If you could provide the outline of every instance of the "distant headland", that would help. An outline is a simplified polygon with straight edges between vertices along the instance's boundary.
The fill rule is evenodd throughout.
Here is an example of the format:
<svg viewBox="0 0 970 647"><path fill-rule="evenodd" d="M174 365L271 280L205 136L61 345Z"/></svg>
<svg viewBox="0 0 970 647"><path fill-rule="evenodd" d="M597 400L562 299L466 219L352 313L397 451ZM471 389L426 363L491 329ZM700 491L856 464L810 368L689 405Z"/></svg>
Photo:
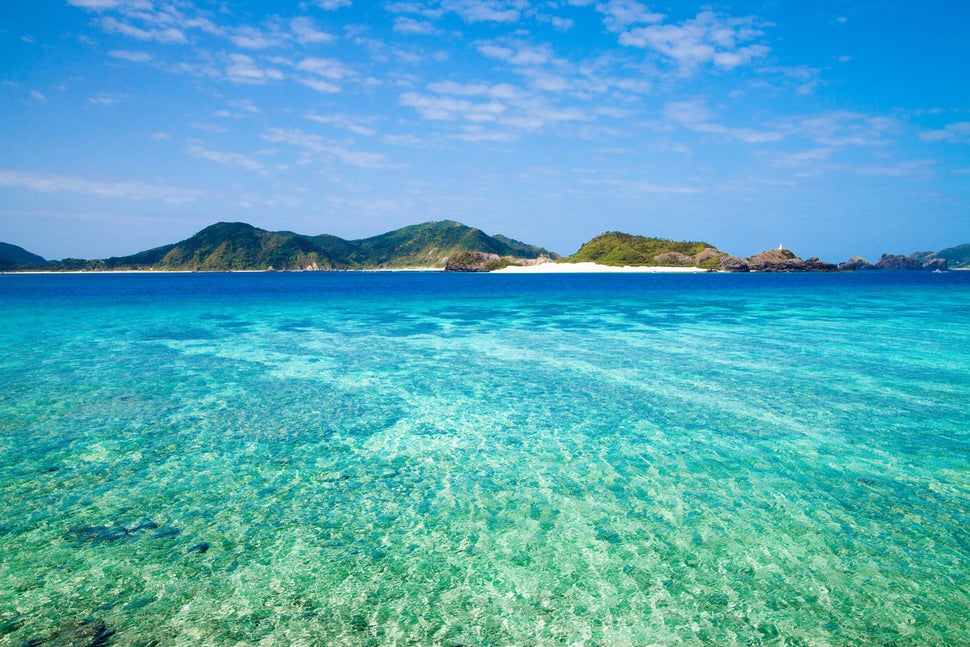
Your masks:
<svg viewBox="0 0 970 647"><path fill-rule="evenodd" d="M735 257L705 242L675 241L616 232L603 233L584 244L574 255L564 258L547 249L499 235L493 236L454 221L446 220L413 225L365 239L347 240L331 235L308 236L286 231L271 232L238 222L220 222L205 228L188 239L127 256L101 259L78 259L48 260L12 244L0 243L0 271L96 272L109 271L314 271L404 269L436 269L461 272L577 270L619 268L635 271L824 272L875 270L927 270L970 269L970 243L934 252L918 252L905 255L885 254L874 263L857 256L837 265L814 258L802 259L784 248L768 250L749 257Z"/></svg>

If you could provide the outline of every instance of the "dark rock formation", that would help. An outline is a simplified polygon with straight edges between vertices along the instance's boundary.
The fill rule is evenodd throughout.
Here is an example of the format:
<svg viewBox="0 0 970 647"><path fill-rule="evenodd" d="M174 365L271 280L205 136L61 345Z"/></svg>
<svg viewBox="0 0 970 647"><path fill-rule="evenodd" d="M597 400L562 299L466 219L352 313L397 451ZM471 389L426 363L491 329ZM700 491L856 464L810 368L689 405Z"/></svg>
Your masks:
<svg viewBox="0 0 970 647"><path fill-rule="evenodd" d="M875 264L875 268L879 269L894 270L919 270L923 269L923 263L918 259L910 256L900 255L883 254L879 260Z"/></svg>
<svg viewBox="0 0 970 647"><path fill-rule="evenodd" d="M830 272L839 270L834 264L825 263L814 257L803 261L788 249L772 249L750 257L746 259L748 265L751 271L768 272Z"/></svg>
<svg viewBox="0 0 970 647"><path fill-rule="evenodd" d="M750 272L750 267L744 259L732 256L725 256L720 260L719 265L720 270L728 272Z"/></svg>
<svg viewBox="0 0 970 647"><path fill-rule="evenodd" d="M849 271L870 270L875 269L875 266L864 258L857 256L855 256L847 261L840 263L838 267L839 271Z"/></svg>
<svg viewBox="0 0 970 647"><path fill-rule="evenodd" d="M506 266L510 264L509 262L502 263L502 257L496 254L474 251L464 251L453 255L446 259L444 270L451 272L486 272Z"/></svg>
<svg viewBox="0 0 970 647"><path fill-rule="evenodd" d="M445 259L444 271L457 272L489 272L511 266L529 266L552 262L553 258L543 255L536 258L523 258L512 256L499 256L495 254L475 251L464 251Z"/></svg>
<svg viewBox="0 0 970 647"><path fill-rule="evenodd" d="M941 258L934 258L929 260L923 264L923 268L928 270L948 271L948 263L947 259Z"/></svg>
<svg viewBox="0 0 970 647"><path fill-rule="evenodd" d="M694 257L675 251L671 251L654 256L653 261L659 265L666 266L693 266L695 261Z"/></svg>

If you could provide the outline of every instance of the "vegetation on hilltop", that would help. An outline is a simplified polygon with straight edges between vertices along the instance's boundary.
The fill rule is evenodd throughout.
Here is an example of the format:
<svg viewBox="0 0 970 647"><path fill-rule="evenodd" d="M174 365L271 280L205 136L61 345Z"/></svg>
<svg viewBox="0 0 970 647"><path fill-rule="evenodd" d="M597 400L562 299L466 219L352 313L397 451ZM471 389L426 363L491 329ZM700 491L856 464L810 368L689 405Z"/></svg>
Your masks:
<svg viewBox="0 0 970 647"><path fill-rule="evenodd" d="M919 260L925 266L939 259L945 260L949 268L959 269L966 268L970 268L970 244L965 244L948 248L935 252L917 252L911 255Z"/></svg>
<svg viewBox="0 0 970 647"><path fill-rule="evenodd" d="M47 265L49 261L38 255L30 252L18 246L0 242L0 270L9 270L14 269L20 266L34 266L39 267Z"/></svg>
<svg viewBox="0 0 970 647"><path fill-rule="evenodd" d="M446 220L420 224L406 227L374 237L356 241L359 251L351 257L354 261L377 267L393 266L430 267L442 265L443 260L463 252L478 252L489 254L527 258L536 258L542 255L558 258L554 253L504 237L490 236L478 229L469 227L454 221Z"/></svg>
<svg viewBox="0 0 970 647"><path fill-rule="evenodd" d="M128 256L89 260L69 258L53 265L49 269L68 271L96 271L125 269L201 271L266 270L318 270L418 267L444 267L448 257L467 251L523 258L536 258L542 255L558 258L554 253L510 239L492 237L479 230L450 220L410 226L366 239L350 241L329 235L307 236L286 231L270 232L239 222L220 222L205 228L188 239Z"/></svg>
<svg viewBox="0 0 970 647"><path fill-rule="evenodd" d="M686 242L639 236L618 232L607 232L596 237L586 243L574 254L564 260L571 263L590 262L612 266L696 266L708 268L717 268L720 260L727 255L705 242Z"/></svg>

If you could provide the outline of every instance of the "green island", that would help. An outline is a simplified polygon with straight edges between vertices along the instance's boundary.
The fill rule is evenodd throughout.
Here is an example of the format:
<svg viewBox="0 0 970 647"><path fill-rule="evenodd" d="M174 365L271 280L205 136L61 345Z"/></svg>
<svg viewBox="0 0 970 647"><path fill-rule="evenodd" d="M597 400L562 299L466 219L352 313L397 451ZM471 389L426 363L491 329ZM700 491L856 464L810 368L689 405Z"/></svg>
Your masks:
<svg viewBox="0 0 970 647"><path fill-rule="evenodd" d="M220 222L207 227L187 239L129 255L99 259L67 258L53 262L10 243L0 243L0 271L90 272L95 271L320 271L398 269L438 269L457 272L490 272L513 266L527 266L548 263L591 263L613 267L668 267L731 272L822 272L876 270L941 270L970 268L970 243L934 252L924 251L905 255L885 254L874 263L857 256L837 265L812 258L803 260L787 249L772 249L745 258L733 256L704 241L679 241L614 232L604 232L582 245L576 253L564 258L550 250L499 235L492 235L449 219L408 226L368 238L349 240L326 234L310 236L287 231L271 232L240 222Z"/></svg>

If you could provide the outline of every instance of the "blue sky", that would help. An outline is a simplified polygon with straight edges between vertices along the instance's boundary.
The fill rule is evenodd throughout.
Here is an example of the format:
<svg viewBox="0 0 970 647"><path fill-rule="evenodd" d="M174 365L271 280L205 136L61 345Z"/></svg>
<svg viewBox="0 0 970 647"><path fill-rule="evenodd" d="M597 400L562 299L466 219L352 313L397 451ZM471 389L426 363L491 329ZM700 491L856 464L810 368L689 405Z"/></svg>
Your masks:
<svg viewBox="0 0 970 647"><path fill-rule="evenodd" d="M182 239L216 220L241 220L266 229L361 238L425 220L451 219L570 254L591 237L608 230L708 242L739 256L784 244L801 256L833 260L941 248L970 241L970 3L952 1L647 3L634 0L432 0L261 2L193 0L14 0L0 4L0 239L50 258L122 255Z"/></svg>

